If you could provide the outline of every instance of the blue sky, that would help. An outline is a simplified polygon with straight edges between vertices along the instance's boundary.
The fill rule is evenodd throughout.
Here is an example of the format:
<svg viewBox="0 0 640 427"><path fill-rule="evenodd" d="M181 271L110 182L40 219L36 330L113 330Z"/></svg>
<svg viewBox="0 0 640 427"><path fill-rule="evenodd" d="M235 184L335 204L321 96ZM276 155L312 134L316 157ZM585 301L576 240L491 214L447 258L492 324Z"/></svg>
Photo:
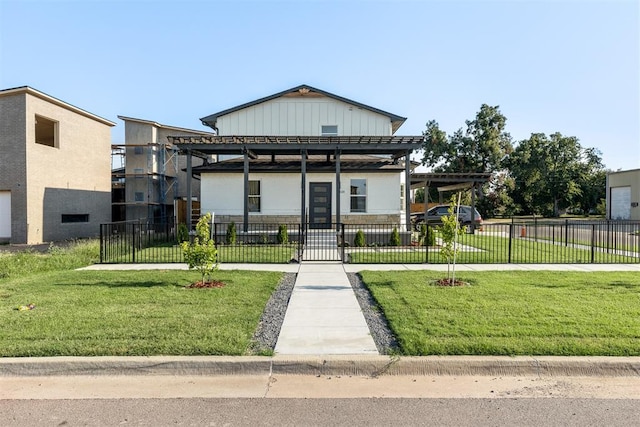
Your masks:
<svg viewBox="0 0 640 427"><path fill-rule="evenodd" d="M304 83L409 118L397 134L420 135L429 119L436 120L450 134L474 117L482 104L497 105L507 118L507 130L517 142L535 132L564 134L578 137L583 146L599 148L607 169L640 169L640 8L638 0L568 1L382 1L366 0L288 1L58 1L0 0L0 89L27 85L118 123L113 132L113 143L124 143L124 128L117 115L132 116L170 125L205 130L198 118Z"/></svg>

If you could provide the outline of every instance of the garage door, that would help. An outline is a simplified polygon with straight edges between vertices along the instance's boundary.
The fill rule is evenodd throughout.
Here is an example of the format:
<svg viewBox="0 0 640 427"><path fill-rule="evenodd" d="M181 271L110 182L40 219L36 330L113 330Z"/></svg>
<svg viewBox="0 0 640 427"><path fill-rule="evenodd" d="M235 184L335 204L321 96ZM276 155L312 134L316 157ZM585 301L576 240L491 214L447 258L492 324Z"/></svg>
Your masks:
<svg viewBox="0 0 640 427"><path fill-rule="evenodd" d="M0 191L0 239L7 239L11 237L11 191Z"/></svg>
<svg viewBox="0 0 640 427"><path fill-rule="evenodd" d="M630 219L631 209L631 189L630 185L625 187L615 187L611 188L611 219L618 220L626 220Z"/></svg>

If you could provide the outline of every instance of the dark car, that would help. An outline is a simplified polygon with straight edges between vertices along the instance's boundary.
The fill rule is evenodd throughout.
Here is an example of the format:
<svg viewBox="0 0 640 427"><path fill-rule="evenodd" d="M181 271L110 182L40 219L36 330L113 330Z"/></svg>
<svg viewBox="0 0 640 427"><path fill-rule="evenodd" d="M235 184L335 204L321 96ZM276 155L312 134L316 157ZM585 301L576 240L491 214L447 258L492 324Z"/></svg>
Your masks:
<svg viewBox="0 0 640 427"><path fill-rule="evenodd" d="M449 205L438 205L431 208L427 211L427 224L432 225L437 225L442 223L441 218L448 215ZM460 205L459 221L463 225L471 225L473 208L470 206L464 205ZM419 230L421 225L424 221L424 212L415 212L411 214L411 221L417 231ZM475 210L475 222L476 226L481 226L483 219L477 210ZM454 209L454 213L458 210Z"/></svg>

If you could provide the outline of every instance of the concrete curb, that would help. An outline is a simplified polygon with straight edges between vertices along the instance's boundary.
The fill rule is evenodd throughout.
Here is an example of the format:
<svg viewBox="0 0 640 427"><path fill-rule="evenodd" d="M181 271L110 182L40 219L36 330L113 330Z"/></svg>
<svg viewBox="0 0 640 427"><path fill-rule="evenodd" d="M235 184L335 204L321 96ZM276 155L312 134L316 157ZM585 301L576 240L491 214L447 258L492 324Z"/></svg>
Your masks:
<svg viewBox="0 0 640 427"><path fill-rule="evenodd" d="M56 357L34 358L0 358L0 377L59 376L81 375L90 376L202 375L213 376L272 375L360 376L370 377L393 376L487 376L510 377L516 376L541 377L640 377L640 357L584 357L524 356L514 357L448 356L404 357L376 356L311 356L295 357L279 355L271 357L236 357L214 356L176 357L155 356L149 357Z"/></svg>

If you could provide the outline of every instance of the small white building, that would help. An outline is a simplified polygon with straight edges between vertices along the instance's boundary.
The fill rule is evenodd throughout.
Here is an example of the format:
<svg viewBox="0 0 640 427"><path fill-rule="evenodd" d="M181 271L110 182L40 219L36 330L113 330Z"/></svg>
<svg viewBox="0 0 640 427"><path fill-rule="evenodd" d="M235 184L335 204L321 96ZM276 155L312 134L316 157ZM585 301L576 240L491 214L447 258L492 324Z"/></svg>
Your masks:
<svg viewBox="0 0 640 427"><path fill-rule="evenodd" d="M626 171L608 172L606 180L606 193L607 219L618 220L640 220L640 169Z"/></svg>
<svg viewBox="0 0 640 427"><path fill-rule="evenodd" d="M204 117L200 120L215 131L216 136L199 138L181 135L168 137L170 141L191 155L217 154L219 161L193 168L193 172L201 177L201 211L215 213L216 221L223 222L295 223L308 222L310 228L330 228L333 223L406 225L409 221L409 188L405 185L414 166L408 158L412 150L421 148L423 136L394 136L406 118L335 95L307 85L302 85Z"/></svg>

